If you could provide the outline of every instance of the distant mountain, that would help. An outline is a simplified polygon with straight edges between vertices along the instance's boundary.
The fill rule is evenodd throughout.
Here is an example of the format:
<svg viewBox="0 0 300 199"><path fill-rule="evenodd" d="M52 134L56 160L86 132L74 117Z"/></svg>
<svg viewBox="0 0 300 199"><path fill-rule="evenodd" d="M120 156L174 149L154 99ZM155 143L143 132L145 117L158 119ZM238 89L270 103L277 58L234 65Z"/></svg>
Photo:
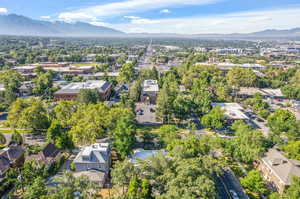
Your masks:
<svg viewBox="0 0 300 199"><path fill-rule="evenodd" d="M11 35L34 36L55 36L78 37L88 37L107 36L120 35L124 34L123 32L109 28L101 26L97 26L86 23L80 22L72 23L60 22L62 21L53 22L34 20L24 16L13 14L7 15L0 15L0 35Z"/></svg>
<svg viewBox="0 0 300 199"><path fill-rule="evenodd" d="M268 39L283 38L288 38L295 37L300 38L300 28L297 28L285 30L281 30L271 29L253 33L243 34L238 33L232 34L172 34L174 33L166 34L156 34L146 33L130 34L126 34L120 31L114 29L101 26L97 26L86 23L80 22L72 23L68 23L60 21L53 22L34 20L24 16L13 14L7 15L0 15L0 35L11 35L34 36L50 36L73 37L99 37L103 36L134 37L140 37L145 38L154 37L164 37L187 38L194 38L217 39L259 39L264 38Z"/></svg>

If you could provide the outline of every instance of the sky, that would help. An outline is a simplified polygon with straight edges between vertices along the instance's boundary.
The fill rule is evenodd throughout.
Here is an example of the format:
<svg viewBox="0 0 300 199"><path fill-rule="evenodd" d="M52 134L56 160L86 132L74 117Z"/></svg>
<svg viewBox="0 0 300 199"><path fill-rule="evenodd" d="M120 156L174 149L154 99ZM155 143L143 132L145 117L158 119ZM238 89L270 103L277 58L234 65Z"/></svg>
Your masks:
<svg viewBox="0 0 300 199"><path fill-rule="evenodd" d="M300 27L300 0L0 0L0 14L9 14L11 13L23 15L37 20L56 21L63 21L71 23L78 21L86 22L94 25L111 27L129 33L167 33L190 34L197 34L216 33L220 34L237 33L247 33L271 29L287 29Z"/></svg>

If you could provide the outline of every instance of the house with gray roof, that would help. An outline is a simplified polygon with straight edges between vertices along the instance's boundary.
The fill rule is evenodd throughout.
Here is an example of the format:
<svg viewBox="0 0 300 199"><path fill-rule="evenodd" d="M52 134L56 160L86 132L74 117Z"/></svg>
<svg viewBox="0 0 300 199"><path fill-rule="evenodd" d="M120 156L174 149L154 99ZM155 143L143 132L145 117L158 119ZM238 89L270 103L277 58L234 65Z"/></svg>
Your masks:
<svg viewBox="0 0 300 199"><path fill-rule="evenodd" d="M80 151L76 157L73 162L75 166L77 172L87 171L92 170L96 170L106 173L104 174L108 174L109 172L110 167L111 163L111 152L109 143L96 143L89 146L85 147Z"/></svg>
<svg viewBox="0 0 300 199"><path fill-rule="evenodd" d="M290 159L289 159L280 151L278 149L272 148L260 159L258 169L261 171L264 178L274 189L280 193L284 192L285 188L291 185L292 180L293 176L300 177L300 162L296 160Z"/></svg>

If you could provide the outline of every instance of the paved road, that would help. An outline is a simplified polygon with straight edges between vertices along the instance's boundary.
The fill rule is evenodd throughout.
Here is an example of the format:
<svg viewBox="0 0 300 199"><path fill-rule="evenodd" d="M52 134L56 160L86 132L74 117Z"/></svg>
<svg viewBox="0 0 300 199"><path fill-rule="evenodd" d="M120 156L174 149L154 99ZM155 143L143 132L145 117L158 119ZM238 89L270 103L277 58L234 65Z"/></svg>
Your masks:
<svg viewBox="0 0 300 199"><path fill-rule="evenodd" d="M152 68L151 62L150 60L153 54L152 42L152 38L151 40L144 55L141 59L138 64L138 70L148 68Z"/></svg>
<svg viewBox="0 0 300 199"><path fill-rule="evenodd" d="M223 183L228 191L230 190L234 190L237 194L239 198L240 199L249 199L249 197L245 193L239 181L235 176L232 171L228 169L224 169L224 175L220 177L220 179ZM230 195L229 199L233 198Z"/></svg>

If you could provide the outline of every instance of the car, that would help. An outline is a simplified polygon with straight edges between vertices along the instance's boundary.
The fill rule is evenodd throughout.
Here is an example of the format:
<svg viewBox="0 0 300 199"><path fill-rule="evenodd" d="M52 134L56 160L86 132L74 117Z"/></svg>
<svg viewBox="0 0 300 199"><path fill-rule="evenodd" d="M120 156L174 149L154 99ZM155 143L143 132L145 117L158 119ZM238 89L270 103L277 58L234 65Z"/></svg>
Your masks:
<svg viewBox="0 0 300 199"><path fill-rule="evenodd" d="M156 111L154 110L156 109L150 108L150 112L152 112L152 113Z"/></svg>
<svg viewBox="0 0 300 199"><path fill-rule="evenodd" d="M239 199L238 195L237 194L234 190L229 190L230 193L232 198L235 199Z"/></svg>

